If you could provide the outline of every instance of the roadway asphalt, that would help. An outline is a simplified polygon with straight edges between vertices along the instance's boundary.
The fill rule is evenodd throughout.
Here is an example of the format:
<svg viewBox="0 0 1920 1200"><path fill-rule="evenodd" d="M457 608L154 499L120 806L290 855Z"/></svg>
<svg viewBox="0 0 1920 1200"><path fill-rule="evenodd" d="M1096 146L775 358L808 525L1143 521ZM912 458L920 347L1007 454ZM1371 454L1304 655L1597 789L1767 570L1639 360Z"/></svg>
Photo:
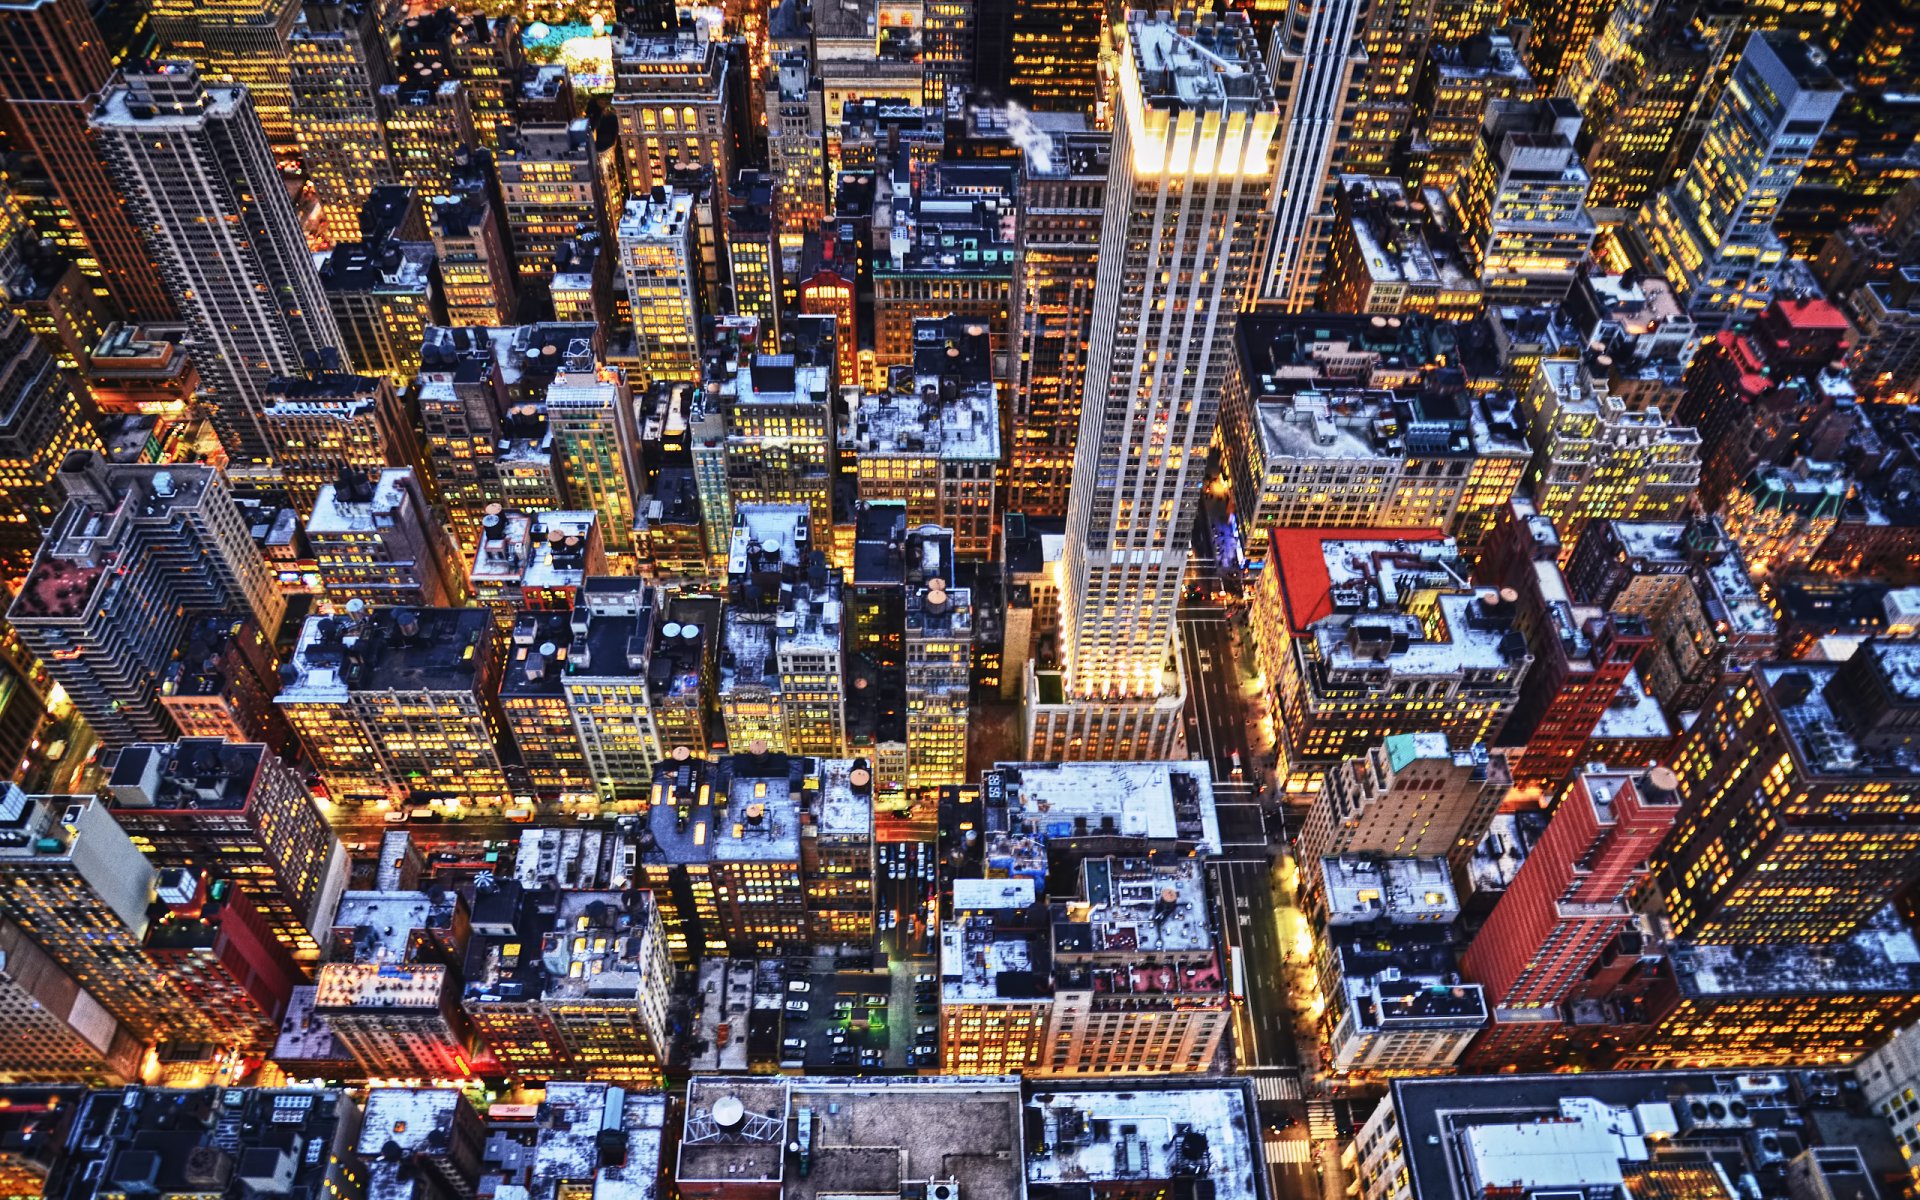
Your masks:
<svg viewBox="0 0 1920 1200"><path fill-rule="evenodd" d="M1322 1200L1325 1170L1309 1133L1314 1124L1300 1085L1300 1054L1275 900L1272 850L1286 839L1283 821L1270 826L1252 781L1232 778L1232 755L1237 750L1246 771L1254 766L1247 736L1245 703L1233 654L1233 630L1224 609L1209 605L1184 606L1179 614L1183 660L1189 687L1187 718L1188 754L1212 763L1224 856L1209 865L1224 940L1243 959L1246 994L1234 1013L1235 1059L1239 1070L1254 1077L1263 1154L1275 1200Z"/></svg>

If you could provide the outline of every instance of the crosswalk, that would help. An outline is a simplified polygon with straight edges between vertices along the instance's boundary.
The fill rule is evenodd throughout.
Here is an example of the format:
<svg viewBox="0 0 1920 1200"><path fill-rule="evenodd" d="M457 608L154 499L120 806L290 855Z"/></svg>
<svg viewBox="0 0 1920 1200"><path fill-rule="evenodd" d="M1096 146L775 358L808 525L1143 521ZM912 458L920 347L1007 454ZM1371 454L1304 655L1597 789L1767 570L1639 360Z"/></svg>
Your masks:
<svg viewBox="0 0 1920 1200"><path fill-rule="evenodd" d="M1265 1145L1265 1155L1267 1163L1276 1165L1303 1164L1311 1161L1311 1147L1308 1141L1296 1138L1280 1140L1266 1140Z"/></svg>
<svg viewBox="0 0 1920 1200"><path fill-rule="evenodd" d="M1298 1078L1290 1074L1256 1075L1253 1080L1256 1096L1259 1100L1273 1102L1296 1100L1302 1098Z"/></svg>
<svg viewBox="0 0 1920 1200"><path fill-rule="evenodd" d="M1322 1099L1316 1099L1307 1101L1309 1137L1316 1141L1336 1140L1338 1134L1338 1126L1332 1102Z"/></svg>

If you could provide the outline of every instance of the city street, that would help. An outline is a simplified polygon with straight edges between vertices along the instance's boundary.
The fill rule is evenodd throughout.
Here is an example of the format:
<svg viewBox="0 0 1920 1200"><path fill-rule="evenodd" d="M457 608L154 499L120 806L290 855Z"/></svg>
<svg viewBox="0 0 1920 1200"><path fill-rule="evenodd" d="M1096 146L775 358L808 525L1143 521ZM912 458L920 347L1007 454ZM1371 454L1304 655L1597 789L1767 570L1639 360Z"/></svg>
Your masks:
<svg viewBox="0 0 1920 1200"><path fill-rule="evenodd" d="M1234 657L1234 628L1224 608L1207 604L1183 605L1179 617L1183 663L1188 682L1187 753L1213 765L1224 857L1209 865L1225 944L1241 962L1245 998L1235 1006L1233 1031L1237 1068L1253 1078L1264 1154L1277 1200L1320 1200L1327 1178L1326 1161L1338 1148L1311 1135L1328 1123L1302 1093L1301 1054L1293 992L1301 975L1301 965L1287 963L1288 946L1304 925L1296 908L1276 908L1277 877L1292 864L1285 856L1286 830L1277 813L1270 827L1256 781L1234 777L1234 753L1238 752L1243 775L1258 772L1248 737L1247 691Z"/></svg>

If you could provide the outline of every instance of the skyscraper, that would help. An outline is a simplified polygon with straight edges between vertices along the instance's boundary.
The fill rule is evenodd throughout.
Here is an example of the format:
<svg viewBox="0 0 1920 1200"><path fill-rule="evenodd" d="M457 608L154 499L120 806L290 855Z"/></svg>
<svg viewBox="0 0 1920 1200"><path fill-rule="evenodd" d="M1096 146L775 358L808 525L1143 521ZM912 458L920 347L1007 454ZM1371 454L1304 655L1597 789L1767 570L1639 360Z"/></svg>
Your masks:
<svg viewBox="0 0 1920 1200"><path fill-rule="evenodd" d="M1083 120L1076 131L1050 133L1023 153L1013 286L1009 321L1012 427L1020 432L1011 443L1006 509L1032 516L1062 516L1066 513L1093 312L1104 194L1111 156L1111 135L1090 130Z"/></svg>
<svg viewBox="0 0 1920 1200"><path fill-rule="evenodd" d="M291 68L290 40L301 13L301 0L157 0L151 5L153 29L161 55L191 61L205 78L246 88L269 142L278 150L295 150L297 145L291 122Z"/></svg>
<svg viewBox="0 0 1920 1200"><path fill-rule="evenodd" d="M22 148L33 154L91 251L92 261L80 265L100 278L124 313L139 319L167 319L174 313L172 300L102 162L87 120L95 94L107 84L111 69L106 42L83 0L35 0L0 6L0 87Z"/></svg>
<svg viewBox="0 0 1920 1200"><path fill-rule="evenodd" d="M1678 180L1641 210L1635 231L1646 245L1648 264L1667 278L1705 333L1758 312L1769 300L1788 251L1773 229L1773 219L1798 179L1818 136L1842 99L1841 86L1793 33L1771 32L1752 35L1710 118L1700 148Z"/></svg>
<svg viewBox="0 0 1920 1200"><path fill-rule="evenodd" d="M1174 617L1221 391L1233 360L1233 322L1253 290L1264 236L1280 107L1245 17L1233 14L1186 27L1163 17L1131 17L1120 62L1119 99L1096 292L1094 330L1070 502L1064 563L1063 672L1029 684L1029 752L1045 758L1167 758L1175 747L1184 686L1177 677Z"/></svg>
<svg viewBox="0 0 1920 1200"><path fill-rule="evenodd" d="M306 177L322 207L322 244L357 241L361 235L359 209L374 186L389 181L393 175L376 96L390 81L392 68L373 4L315 0L303 7L302 16L291 37L291 120Z"/></svg>
<svg viewBox="0 0 1920 1200"><path fill-rule="evenodd" d="M1358 94L1364 63L1357 26L1363 5L1352 0L1293 0L1288 19L1278 32L1271 55L1277 92L1284 96L1276 180L1277 202L1261 295L1290 311L1302 311L1313 303L1330 245L1335 213L1334 179L1338 172L1349 169L1344 153L1351 136L1351 111Z"/></svg>
<svg viewBox="0 0 1920 1200"><path fill-rule="evenodd" d="M272 449L259 417L267 379L301 374L310 359L340 341L298 220L246 88L205 85L189 63L169 62L128 74L103 99L91 121L115 178L179 309L189 318L197 341L194 356L212 399L221 439L235 463L266 463Z"/></svg>
<svg viewBox="0 0 1920 1200"><path fill-rule="evenodd" d="M1570 100L1497 101L1489 105L1476 147L1447 198L1470 266L1479 277L1488 304L1525 303L1556 304L1564 298L1589 254L1597 229L1584 208L1591 182L1573 143L1580 127L1580 111Z"/></svg>
<svg viewBox="0 0 1920 1200"><path fill-rule="evenodd" d="M1800 662L1759 666L1700 713L1671 760L1686 804L1672 835L1651 860L1652 877L1674 936L1733 946L1788 941L1827 942L1846 939L1920 876L1920 832L1909 819L1913 773L1904 737L1920 708L1913 642L1876 641L1866 643L1844 664Z"/></svg>
<svg viewBox="0 0 1920 1200"><path fill-rule="evenodd" d="M1681 808L1677 781L1671 771L1658 766L1643 775L1590 769L1578 773L1541 836L1460 963L1464 976L1487 987L1490 1002L1500 1008L1538 1008L1559 1005L1582 980L1604 948L1635 921L1630 895L1645 875L1647 859L1674 824Z"/></svg>
<svg viewBox="0 0 1920 1200"><path fill-rule="evenodd" d="M657 188L651 198L629 200L616 230L622 273L631 310L637 357L649 380L695 380L698 375L698 308L694 293L697 268L693 221L693 198L688 192Z"/></svg>
<svg viewBox="0 0 1920 1200"><path fill-rule="evenodd" d="M76 450L100 450L100 440L90 424L69 376L58 369L43 342L10 314L0 314L0 395L6 398L0 409L0 570L10 579L24 573L65 498L56 484L56 467Z"/></svg>
<svg viewBox="0 0 1920 1200"><path fill-rule="evenodd" d="M221 472L207 465L108 466L96 452L71 454L59 469L67 498L6 618L25 646L44 663L103 742L111 746L170 737L174 727L157 702L163 676L187 620L194 615L248 616L271 638L277 632L286 606L237 509Z"/></svg>

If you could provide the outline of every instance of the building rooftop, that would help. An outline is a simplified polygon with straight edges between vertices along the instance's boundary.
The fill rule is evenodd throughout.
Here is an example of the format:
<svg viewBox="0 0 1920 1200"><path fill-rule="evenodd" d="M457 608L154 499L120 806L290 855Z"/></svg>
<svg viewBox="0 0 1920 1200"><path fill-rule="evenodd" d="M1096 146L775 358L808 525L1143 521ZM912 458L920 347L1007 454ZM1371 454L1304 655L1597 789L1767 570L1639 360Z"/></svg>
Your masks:
<svg viewBox="0 0 1920 1200"><path fill-rule="evenodd" d="M707 1181L729 1184L778 1183L785 1200L812 1200L855 1195L932 1196L930 1184L948 1184L970 1200L1020 1200L1022 1140L1019 1084L1014 1080L919 1078L874 1079L697 1077L689 1082L677 1178L682 1185Z"/></svg>
<svg viewBox="0 0 1920 1200"><path fill-rule="evenodd" d="M345 891L333 921L336 942L343 941L348 961L363 963L399 963L410 957L415 933L444 925L452 918L453 900L449 894L431 894L415 891Z"/></svg>
<svg viewBox="0 0 1920 1200"><path fill-rule="evenodd" d="M956 915L941 925L941 955L942 998L944 1004L1035 1004L1051 996L1052 982L1048 939L1035 910L983 909L961 915L956 904Z"/></svg>
<svg viewBox="0 0 1920 1200"><path fill-rule="evenodd" d="M453 1088L417 1087L374 1087L366 1093L360 1134L355 1149L364 1159L373 1160L380 1158L387 1143L394 1143L403 1154L423 1153L437 1155L450 1153L456 1114L467 1104L463 1093Z"/></svg>
<svg viewBox="0 0 1920 1200"><path fill-rule="evenodd" d="M475 693L483 662L479 657L490 634L494 615L485 608L375 607L358 614L309 617L303 627L278 699L280 703L344 703L354 691Z"/></svg>
<svg viewBox="0 0 1920 1200"><path fill-rule="evenodd" d="M1125 1090L1087 1086L1037 1086L1026 1107L1029 1148L1026 1164L1027 1193L1035 1200L1062 1200L1087 1190L1136 1189L1160 1182L1171 1186L1161 1189L1174 1196L1206 1194L1181 1181L1206 1182L1216 1200L1260 1200L1266 1193L1264 1155L1249 1087L1244 1081L1177 1082L1162 1080L1154 1086L1125 1085Z"/></svg>
<svg viewBox="0 0 1920 1200"><path fill-rule="evenodd" d="M1377 858L1349 857L1321 858L1322 889L1329 923L1336 925L1385 919L1394 924L1430 923L1449 924L1459 915L1459 905L1446 861L1439 858Z"/></svg>
<svg viewBox="0 0 1920 1200"><path fill-rule="evenodd" d="M1130 14L1127 24L1131 74L1138 80L1139 102L1150 109L1174 112L1189 110L1217 111L1273 106L1273 87L1259 44L1249 23L1239 13L1216 19L1210 14L1177 22L1169 12L1149 16L1143 13Z"/></svg>
<svg viewBox="0 0 1920 1200"><path fill-rule="evenodd" d="M987 816L985 851L990 864L1016 874L1045 874L1047 841L1056 838L1115 838L1173 848L1182 844L1203 853L1218 853L1221 840L1210 767L1202 761L1172 762L1002 763L985 774L981 790Z"/></svg>
<svg viewBox="0 0 1920 1200"><path fill-rule="evenodd" d="M1889 993L1899 995L1920 994L1920 944L1892 906L1888 906L1849 937L1829 943L1720 946L1675 942L1669 948L1676 978L1685 998L1743 994L1776 995Z"/></svg>
<svg viewBox="0 0 1920 1200"><path fill-rule="evenodd" d="M344 472L338 481L321 485L307 524L308 535L374 534L393 520L394 514L408 503L408 497L415 484L412 470L408 468L381 469L372 480L357 471Z"/></svg>
<svg viewBox="0 0 1920 1200"><path fill-rule="evenodd" d="M548 1081L541 1107L541 1123L531 1172L531 1200L557 1200L591 1179L593 1200L653 1200L659 1193L668 1098L662 1093L633 1091L602 1083L554 1081ZM606 1144L611 1136L619 1139L617 1152Z"/></svg>
<svg viewBox="0 0 1920 1200"><path fill-rule="evenodd" d="M873 827L872 767L865 759L819 759L816 773L807 780L806 791L811 794L817 834L824 838L872 838Z"/></svg>
<svg viewBox="0 0 1920 1200"><path fill-rule="evenodd" d="M1514 1191L1599 1197L1688 1195L1783 1200L1790 1194L1786 1165L1817 1137L1799 1100L1787 1075L1769 1072L1635 1071L1550 1075L1402 1078L1389 1081L1391 1110L1412 1196L1430 1198ZM1367 1128L1378 1126L1388 1111L1384 1107Z"/></svg>
<svg viewBox="0 0 1920 1200"><path fill-rule="evenodd" d="M160 810L244 810L268 750L263 744L231 743L219 738L184 738L172 743L136 744L123 749L108 778L107 789L118 807Z"/></svg>

